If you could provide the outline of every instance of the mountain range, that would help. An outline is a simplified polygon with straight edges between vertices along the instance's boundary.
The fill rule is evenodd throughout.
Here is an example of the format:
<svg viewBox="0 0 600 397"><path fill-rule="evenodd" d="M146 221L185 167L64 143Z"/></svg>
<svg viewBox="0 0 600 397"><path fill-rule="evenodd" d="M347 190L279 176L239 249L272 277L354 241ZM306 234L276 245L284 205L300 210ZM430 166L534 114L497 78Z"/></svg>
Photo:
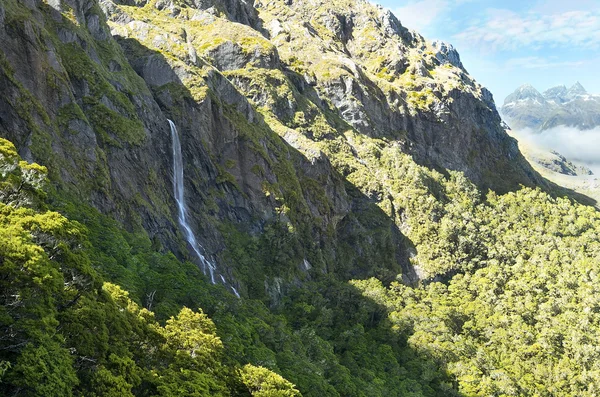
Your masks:
<svg viewBox="0 0 600 397"><path fill-rule="evenodd" d="M581 84L578 82L568 89L565 85L553 87L541 93L530 84L522 85L506 98L500 111L511 128L516 130L528 128L538 132L560 126L574 127L583 130L588 130L600 126L600 95L589 94Z"/></svg>
<svg viewBox="0 0 600 397"><path fill-rule="evenodd" d="M507 134L491 93L470 75L453 45L431 41L405 27L391 11L363 0L0 0L0 396L83 396L400 397L467 396L594 396L600 388L600 351L593 346L600 339L599 214L590 199L545 180L524 158L515 139Z"/></svg>

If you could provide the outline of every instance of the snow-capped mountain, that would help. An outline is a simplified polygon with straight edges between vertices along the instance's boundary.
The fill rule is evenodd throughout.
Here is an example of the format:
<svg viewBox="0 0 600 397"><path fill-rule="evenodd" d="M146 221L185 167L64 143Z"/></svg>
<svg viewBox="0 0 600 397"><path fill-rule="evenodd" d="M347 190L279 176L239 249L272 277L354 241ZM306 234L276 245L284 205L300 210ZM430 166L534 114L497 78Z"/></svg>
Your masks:
<svg viewBox="0 0 600 397"><path fill-rule="evenodd" d="M530 128L537 131L541 131L560 126L567 126L576 127L583 130L591 129L600 126L600 95L590 95L581 84L578 82L569 88L563 85L550 88L542 93L529 84L522 85L505 99L501 112L507 123L514 129Z"/></svg>

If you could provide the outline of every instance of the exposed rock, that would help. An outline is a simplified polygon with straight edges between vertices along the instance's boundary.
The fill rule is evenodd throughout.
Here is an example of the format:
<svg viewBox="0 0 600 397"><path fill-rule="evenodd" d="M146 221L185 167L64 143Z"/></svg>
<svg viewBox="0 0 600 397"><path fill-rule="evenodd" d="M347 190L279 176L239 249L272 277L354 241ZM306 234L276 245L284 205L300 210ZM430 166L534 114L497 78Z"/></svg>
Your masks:
<svg viewBox="0 0 600 397"><path fill-rule="evenodd" d="M482 93L482 99L490 109L496 109L495 102L493 96L493 95L487 88L483 87L481 91Z"/></svg>
<svg viewBox="0 0 600 397"><path fill-rule="evenodd" d="M112 20L121 24L126 24L132 21L132 18L126 13L121 10L113 0L99 0L99 4L102 10L106 16Z"/></svg>
<svg viewBox="0 0 600 397"><path fill-rule="evenodd" d="M58 59L56 52L53 50L48 50L46 53L47 58L50 66L51 66L54 71L58 72L62 72L64 71Z"/></svg>
<svg viewBox="0 0 600 397"><path fill-rule="evenodd" d="M196 66L200 66L196 50L195 49L191 42L188 41L187 44L188 52L189 56L189 60L191 64Z"/></svg>
<svg viewBox="0 0 600 397"><path fill-rule="evenodd" d="M431 75L427 69L427 68L423 62L419 60L420 61L416 61L409 69L409 72L414 75L421 77L429 78L432 76Z"/></svg>
<svg viewBox="0 0 600 397"><path fill-rule="evenodd" d="M461 69L464 69L462 62L461 62L459 54L451 44L440 41L433 41L432 45L435 50L435 55L437 60L444 64L448 63Z"/></svg>
<svg viewBox="0 0 600 397"><path fill-rule="evenodd" d="M391 282L401 270L407 280L415 282L419 276L411 266L400 216L393 206L399 198L393 184L395 168L379 162L382 151L411 156L418 163L441 171L460 170L482 187L504 191L540 182L522 158L514 141L504 133L490 93L467 74L452 46L433 46L422 37L405 29L390 12L362 0L268 1L179 1L102 0L101 5L109 20L109 27L98 13L95 0L68 0L80 27L60 14L62 23L42 25L44 18L57 18L56 11L19 25L13 38L0 24L0 48L12 70L3 72L11 78L0 78L0 133L14 142L22 155L60 171L52 177L55 184L133 229L143 229L183 259L187 253L178 229L172 186L169 117L180 131L190 225L210 257L214 257L228 276L236 267L227 253L228 227L254 240L268 233L286 258L275 264L269 280L256 280L265 295L277 301L288 285L312 274L334 272L348 276L369 277L376 268ZM27 117L16 111L19 100L33 103ZM56 48L40 43L56 43Z"/></svg>
<svg viewBox="0 0 600 397"><path fill-rule="evenodd" d="M163 10L167 9L171 10L174 9L175 6L172 0L158 0L154 3L154 7L158 10Z"/></svg>
<svg viewBox="0 0 600 397"><path fill-rule="evenodd" d="M411 42L414 40L414 36L410 32L409 30L402 26L400 22L392 12L388 9L383 9L380 6L378 16L385 33L388 37L392 37L396 35L400 36L403 40L407 42Z"/></svg>
<svg viewBox="0 0 600 397"><path fill-rule="evenodd" d="M231 41L227 41L210 51L206 54L212 58L215 66L220 70L230 70L243 68L248 62L241 47L237 44Z"/></svg>
<svg viewBox="0 0 600 397"><path fill-rule="evenodd" d="M108 37L107 33L104 29L100 22L100 18L96 13L87 17L87 27L89 31L95 39L100 40L104 40Z"/></svg>
<svg viewBox="0 0 600 397"><path fill-rule="evenodd" d="M328 30L332 32L336 39L343 43L347 43L352 37L353 32L354 22L351 15L347 15L340 13L329 13L321 16L321 22Z"/></svg>
<svg viewBox="0 0 600 397"><path fill-rule="evenodd" d="M160 86L174 82L179 82L180 80L166 60L160 55L151 55L147 57L137 59L132 62L132 66L141 77L151 86Z"/></svg>
<svg viewBox="0 0 600 397"><path fill-rule="evenodd" d="M587 92L583 86L578 82L576 82L568 91L566 95L568 99L574 99L579 96L585 95L588 93Z"/></svg>
<svg viewBox="0 0 600 397"><path fill-rule="evenodd" d="M116 4L131 6L143 6L147 4L149 0L109 0L112 2ZM164 0L160 0L158 1L162 1Z"/></svg>
<svg viewBox="0 0 600 397"><path fill-rule="evenodd" d="M550 152L554 155L556 155L559 161L559 165L562 172L561 173L568 175L593 175L594 173L588 168L584 166L576 165L574 164L559 153L555 151Z"/></svg>
<svg viewBox="0 0 600 397"><path fill-rule="evenodd" d="M115 43L110 43L112 36L102 33L107 31L105 21L98 15L95 1L73 1L64 2L73 9L81 29L72 29L72 21L65 19L66 23L41 27L44 17L56 19L56 9L50 9L51 15L43 15L43 8L35 8L35 18L14 25L10 36L4 28L0 29L0 39L2 56L9 68L3 71L12 78L0 78L3 95L0 101L0 134L14 142L28 160L40 162L54 171L53 182L72 195L125 223L132 227L144 226L151 230L169 225L170 209L165 212L162 203L169 201L169 164L160 160L162 153L167 153L168 131L165 119L146 86L130 67ZM30 104L29 114L24 113L20 100ZM173 232L163 238L170 245L174 245ZM159 177L152 181L148 179L149 169ZM127 96L114 89L115 85L127 92ZM102 53L96 49L96 45L104 45ZM16 7L26 7L24 3L18 1ZM57 43L56 49L51 43Z"/></svg>
<svg viewBox="0 0 600 397"><path fill-rule="evenodd" d="M77 33L67 29L60 28L59 27L58 36L60 40L63 44L73 43L78 41L78 38Z"/></svg>
<svg viewBox="0 0 600 397"><path fill-rule="evenodd" d="M108 66L110 71L113 72L118 72L122 71L122 67L121 66L117 61L113 60L111 60Z"/></svg>
<svg viewBox="0 0 600 397"><path fill-rule="evenodd" d="M568 91L566 87L567 86L561 85L549 89L545 91L544 91L543 95L546 100L555 102L556 103L562 103L566 101L567 99L567 95Z"/></svg>
<svg viewBox="0 0 600 397"><path fill-rule="evenodd" d="M271 38L272 37L274 37L285 32L286 32L286 30L278 19L273 19L267 26L268 31L269 30Z"/></svg>

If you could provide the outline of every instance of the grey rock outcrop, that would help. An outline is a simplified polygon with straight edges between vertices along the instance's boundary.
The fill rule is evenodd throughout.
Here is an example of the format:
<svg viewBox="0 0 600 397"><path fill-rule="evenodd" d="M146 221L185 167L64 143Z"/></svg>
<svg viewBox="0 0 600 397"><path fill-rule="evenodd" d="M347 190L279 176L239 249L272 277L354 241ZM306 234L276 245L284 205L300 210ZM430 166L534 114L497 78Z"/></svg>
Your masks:
<svg viewBox="0 0 600 397"><path fill-rule="evenodd" d="M574 164L565 157L556 151L552 150L544 157L539 156L531 158L536 162L542 166L552 171L560 174L572 176L593 175L593 172L587 167Z"/></svg>
<svg viewBox="0 0 600 397"><path fill-rule="evenodd" d="M433 41L432 45L435 50L435 55L437 60L444 64L448 63L461 69L465 69L460 59L460 56L458 52L451 44L441 41Z"/></svg>
<svg viewBox="0 0 600 397"><path fill-rule="evenodd" d="M378 206L394 193L368 164L376 159L358 143L362 139L408 154L420 164L442 171L461 171L481 187L504 191L542 183L520 154L514 140L505 134L490 93L465 72L457 52L449 45L428 43L423 37L404 28L390 12L362 0L337 2L317 1L204 1L68 0L57 11L40 0L31 0L31 4L17 3L33 18L0 26L1 71L0 84L0 135L13 141L23 157L55 169L52 180L65 195L110 215L132 230L144 230L166 248L186 258L186 249L177 225L172 183L169 119L174 121L180 133L190 224L210 257L214 257L230 277L235 266L225 249L230 227L255 238L276 229L288 266L263 284L298 282L297 278L334 271L364 278L372 273L368 263L379 263L389 281L401 271L410 279L415 275L396 213L386 213ZM311 265L308 271L301 266L305 258ZM378 231L369 229L376 218ZM24 100L34 105L21 107ZM371 247L386 247L385 252Z"/></svg>

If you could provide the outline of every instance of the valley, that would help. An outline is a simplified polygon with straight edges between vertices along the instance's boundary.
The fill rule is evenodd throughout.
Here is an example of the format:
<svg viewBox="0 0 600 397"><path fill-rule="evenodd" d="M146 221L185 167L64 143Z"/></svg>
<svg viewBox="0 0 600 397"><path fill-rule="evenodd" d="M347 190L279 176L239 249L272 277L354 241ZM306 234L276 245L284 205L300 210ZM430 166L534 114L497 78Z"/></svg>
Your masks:
<svg viewBox="0 0 600 397"><path fill-rule="evenodd" d="M596 177L565 157L528 147L505 128L490 91L476 81L453 46L407 29L390 10L363 0L316 1L160 0L0 0L0 394L11 396L249 396L265 397L382 396L595 396L600 388L600 278L600 216L594 205Z"/></svg>

